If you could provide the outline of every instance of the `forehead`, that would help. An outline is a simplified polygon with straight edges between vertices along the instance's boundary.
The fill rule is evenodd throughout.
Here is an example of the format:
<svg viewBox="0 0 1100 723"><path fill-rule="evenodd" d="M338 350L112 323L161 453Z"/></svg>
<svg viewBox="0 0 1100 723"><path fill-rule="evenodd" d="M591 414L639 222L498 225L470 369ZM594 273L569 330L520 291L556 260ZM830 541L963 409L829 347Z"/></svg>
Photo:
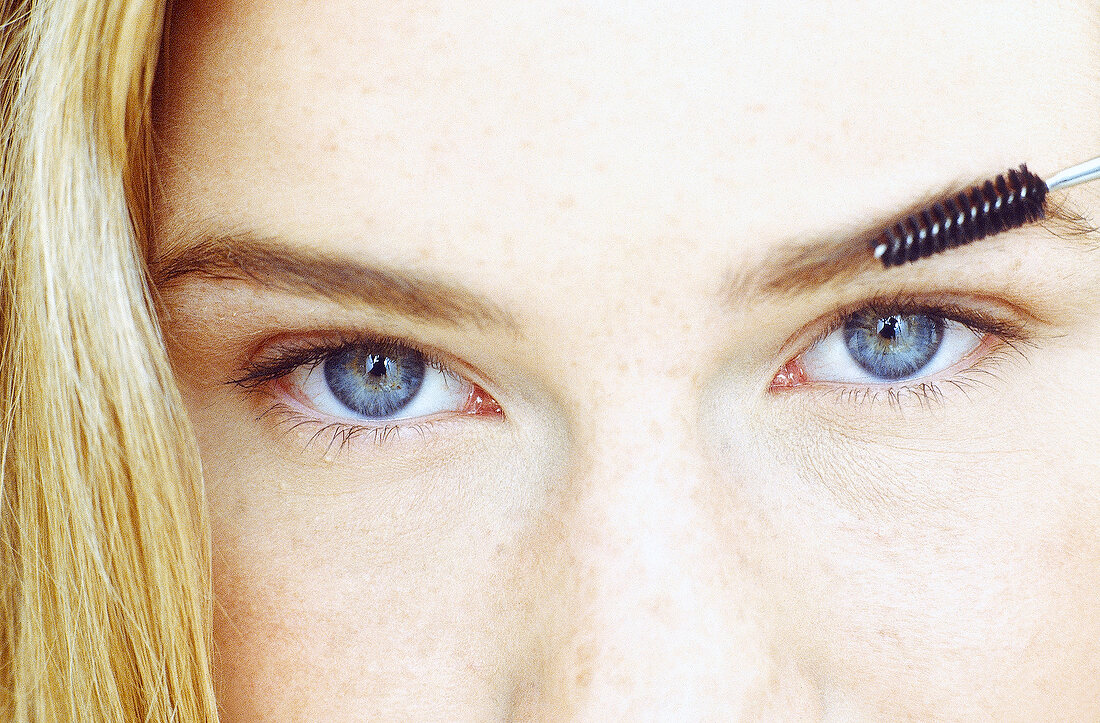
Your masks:
<svg viewBox="0 0 1100 723"><path fill-rule="evenodd" d="M364 2L360 0L178 2L162 67L158 119L168 214L236 225L327 247L366 249L390 262L413 265L474 256L504 267L568 266L580 256L609 268L636 261L671 239L688 275L701 265L727 264L774 240L854 221L862 214L902 205L915 191L1027 162L1042 173L1095 153L1100 114L1093 112L1097 46L1079 4L1051 2L797 3L780 10L759 3L675 2Z"/></svg>

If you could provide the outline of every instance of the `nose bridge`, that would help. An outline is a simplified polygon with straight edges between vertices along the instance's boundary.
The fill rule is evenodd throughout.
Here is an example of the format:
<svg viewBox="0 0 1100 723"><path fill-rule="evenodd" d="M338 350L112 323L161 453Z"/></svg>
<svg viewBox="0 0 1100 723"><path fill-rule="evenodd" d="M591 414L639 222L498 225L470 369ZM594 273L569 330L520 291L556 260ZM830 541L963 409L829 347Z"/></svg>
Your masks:
<svg viewBox="0 0 1100 723"><path fill-rule="evenodd" d="M766 666L762 637L748 603L749 595L734 564L733 534L725 534L717 523L718 483L702 452L688 414L621 407L616 420L603 419L599 429L584 437L589 440L571 477L557 518L559 551L552 593L560 599L546 607L557 617L547 629L545 692L575 720L646 719L736 719Z"/></svg>

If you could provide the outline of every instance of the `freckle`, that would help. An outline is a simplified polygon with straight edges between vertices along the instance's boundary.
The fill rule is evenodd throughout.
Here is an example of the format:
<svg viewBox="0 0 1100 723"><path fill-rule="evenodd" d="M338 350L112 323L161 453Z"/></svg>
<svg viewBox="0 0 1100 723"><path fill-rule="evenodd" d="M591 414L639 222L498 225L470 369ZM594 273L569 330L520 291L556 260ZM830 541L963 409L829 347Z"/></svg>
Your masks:
<svg viewBox="0 0 1100 723"><path fill-rule="evenodd" d="M562 210L566 210L574 208L576 205L576 199L572 196L564 196L559 198L558 203L558 208Z"/></svg>

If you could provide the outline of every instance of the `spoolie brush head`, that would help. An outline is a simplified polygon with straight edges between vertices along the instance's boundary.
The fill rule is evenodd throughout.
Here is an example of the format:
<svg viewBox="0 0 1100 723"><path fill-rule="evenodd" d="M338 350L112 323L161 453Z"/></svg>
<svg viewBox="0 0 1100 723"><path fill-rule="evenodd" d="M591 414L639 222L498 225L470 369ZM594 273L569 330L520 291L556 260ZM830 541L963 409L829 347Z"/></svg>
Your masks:
<svg viewBox="0 0 1100 723"><path fill-rule="evenodd" d="M887 267L906 263L1041 219L1048 185L1022 165L993 179L930 205L908 216L877 236L870 244L874 254Z"/></svg>

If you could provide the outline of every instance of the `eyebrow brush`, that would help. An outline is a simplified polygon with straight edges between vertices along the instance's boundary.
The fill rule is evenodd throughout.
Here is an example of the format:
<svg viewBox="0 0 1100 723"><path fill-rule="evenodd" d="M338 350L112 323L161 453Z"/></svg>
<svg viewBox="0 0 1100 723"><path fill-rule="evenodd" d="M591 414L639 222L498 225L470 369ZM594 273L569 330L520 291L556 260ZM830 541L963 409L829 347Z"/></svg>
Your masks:
<svg viewBox="0 0 1100 723"><path fill-rule="evenodd" d="M900 265L1044 218L1048 193L1100 178L1100 156L1066 169L1045 180L1029 171L1025 165L929 205L909 215L874 238L871 243L873 253L886 267Z"/></svg>

